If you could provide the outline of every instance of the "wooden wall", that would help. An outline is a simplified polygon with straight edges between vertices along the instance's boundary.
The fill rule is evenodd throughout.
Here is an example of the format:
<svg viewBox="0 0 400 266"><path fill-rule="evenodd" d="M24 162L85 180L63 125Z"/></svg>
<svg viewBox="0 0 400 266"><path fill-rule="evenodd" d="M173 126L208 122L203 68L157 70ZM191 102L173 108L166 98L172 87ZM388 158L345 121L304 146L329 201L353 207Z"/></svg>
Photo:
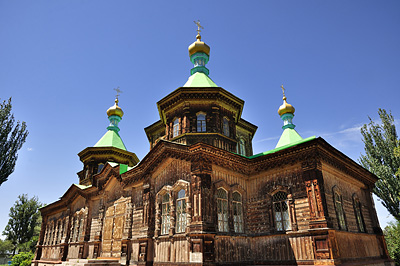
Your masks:
<svg viewBox="0 0 400 266"><path fill-rule="evenodd" d="M335 186L342 197L343 208L345 213L345 218L348 229L351 232L359 232L354 210L353 199L353 194L358 197L361 204L361 212L363 217L366 230L369 234L374 232L373 227L377 225L373 224L368 206L371 204L369 192L368 191L363 183L351 177L328 166L323 166L324 187L328 213L333 222L333 226L335 229L339 229L334 203L333 194L333 189Z"/></svg>
<svg viewBox="0 0 400 266"><path fill-rule="evenodd" d="M357 234L348 232L340 231L336 231L335 234L338 248L341 259L364 258L380 258L380 256L384 254L381 246L376 236L367 234Z"/></svg>
<svg viewBox="0 0 400 266"><path fill-rule="evenodd" d="M216 262L247 262L258 262L279 261L310 260L314 259L312 239L311 236L291 236L283 234L284 235L274 235L255 237L240 237L216 236L215 243L215 254Z"/></svg>

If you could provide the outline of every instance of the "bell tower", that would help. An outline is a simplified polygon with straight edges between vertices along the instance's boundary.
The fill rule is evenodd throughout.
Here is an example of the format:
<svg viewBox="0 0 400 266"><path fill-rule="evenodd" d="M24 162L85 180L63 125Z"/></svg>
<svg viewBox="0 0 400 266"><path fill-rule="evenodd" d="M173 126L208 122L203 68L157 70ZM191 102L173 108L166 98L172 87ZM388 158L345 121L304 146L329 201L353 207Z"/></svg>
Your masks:
<svg viewBox="0 0 400 266"><path fill-rule="evenodd" d="M195 42L188 47L190 61L193 63L193 68L189 71L191 75L185 84L157 102L160 120L145 129L151 148L161 139L189 145L201 142L226 150L246 156L252 156L252 139L258 127L241 118L244 104L244 101L226 90L218 86L209 76L209 70L206 66L210 57L210 48L206 43L201 40L200 30L203 28L198 20L196 24L198 28Z"/></svg>

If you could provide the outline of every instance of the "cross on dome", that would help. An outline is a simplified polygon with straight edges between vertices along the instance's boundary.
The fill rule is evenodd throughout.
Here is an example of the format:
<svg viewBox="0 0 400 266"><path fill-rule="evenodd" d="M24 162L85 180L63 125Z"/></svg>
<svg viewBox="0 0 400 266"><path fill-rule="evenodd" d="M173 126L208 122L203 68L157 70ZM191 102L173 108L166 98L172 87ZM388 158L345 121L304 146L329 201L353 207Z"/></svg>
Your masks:
<svg viewBox="0 0 400 266"><path fill-rule="evenodd" d="M119 89L121 87L117 86L119 87L112 89L115 90L117 92L116 97L117 102L118 101L118 97L121 95L119 94L123 92Z"/></svg>

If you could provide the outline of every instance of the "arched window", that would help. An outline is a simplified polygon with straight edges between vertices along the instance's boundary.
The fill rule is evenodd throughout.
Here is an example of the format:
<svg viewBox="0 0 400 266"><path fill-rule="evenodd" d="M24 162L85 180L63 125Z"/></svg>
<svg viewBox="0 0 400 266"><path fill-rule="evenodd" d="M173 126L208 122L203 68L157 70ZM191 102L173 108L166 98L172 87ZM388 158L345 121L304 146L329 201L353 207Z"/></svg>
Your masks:
<svg viewBox="0 0 400 266"><path fill-rule="evenodd" d="M176 205L176 232L179 233L185 232L187 223L186 222L186 208L185 191L186 190L182 189L178 192L177 196Z"/></svg>
<svg viewBox="0 0 400 266"><path fill-rule="evenodd" d="M180 134L179 127L179 120L178 118L174 120L173 125L173 137L175 137L179 135Z"/></svg>
<svg viewBox="0 0 400 266"><path fill-rule="evenodd" d="M243 216L242 201L242 197L240 193L238 192L234 192L232 196L233 202L233 209L234 227L234 231L237 233L243 233Z"/></svg>
<svg viewBox="0 0 400 266"><path fill-rule="evenodd" d="M287 197L287 193L280 191L276 193L275 193L272 198L273 202L273 206L274 216L275 226L277 231L283 231L290 230L291 228L289 209L289 206Z"/></svg>
<svg viewBox="0 0 400 266"><path fill-rule="evenodd" d="M218 231L223 232L228 232L228 199L227 192L223 188L219 188L217 191L217 205L218 225Z"/></svg>
<svg viewBox="0 0 400 266"><path fill-rule="evenodd" d="M206 115L202 113L199 113L197 116L197 132L206 132Z"/></svg>
<svg viewBox="0 0 400 266"><path fill-rule="evenodd" d="M224 117L223 120L223 133L224 135L229 137L229 122L228 118Z"/></svg>
<svg viewBox="0 0 400 266"><path fill-rule="evenodd" d="M245 141L241 138L240 137L238 144L238 153L241 155L246 156Z"/></svg>
<svg viewBox="0 0 400 266"><path fill-rule="evenodd" d="M161 226L161 234L167 234L169 233L170 225L170 201L169 203L170 198L168 193L162 197L162 201Z"/></svg>
<svg viewBox="0 0 400 266"><path fill-rule="evenodd" d="M363 217L361 211L361 204L358 198L357 198L353 196L353 204L356 218L359 231L361 232L365 232L365 227Z"/></svg>
<svg viewBox="0 0 400 266"><path fill-rule="evenodd" d="M338 221L339 229L343 230L347 230L347 226L346 224L345 217L342 200L342 197L335 188L334 191L334 204Z"/></svg>
<svg viewBox="0 0 400 266"><path fill-rule="evenodd" d="M98 172L99 174L102 170L104 166L104 164L103 163L99 163L98 166L97 174Z"/></svg>

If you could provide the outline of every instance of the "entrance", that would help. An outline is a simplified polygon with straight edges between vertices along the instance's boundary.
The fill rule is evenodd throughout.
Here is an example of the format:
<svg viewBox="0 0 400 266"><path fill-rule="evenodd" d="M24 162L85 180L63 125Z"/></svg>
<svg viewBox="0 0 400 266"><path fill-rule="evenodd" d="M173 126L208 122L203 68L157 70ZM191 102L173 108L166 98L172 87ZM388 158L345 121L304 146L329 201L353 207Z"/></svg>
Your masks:
<svg viewBox="0 0 400 266"><path fill-rule="evenodd" d="M126 205L125 199L121 202L116 201L113 206L108 207L106 211L106 215L104 219L103 237L102 244L102 257L119 258L121 257L121 250L122 234L124 226Z"/></svg>

